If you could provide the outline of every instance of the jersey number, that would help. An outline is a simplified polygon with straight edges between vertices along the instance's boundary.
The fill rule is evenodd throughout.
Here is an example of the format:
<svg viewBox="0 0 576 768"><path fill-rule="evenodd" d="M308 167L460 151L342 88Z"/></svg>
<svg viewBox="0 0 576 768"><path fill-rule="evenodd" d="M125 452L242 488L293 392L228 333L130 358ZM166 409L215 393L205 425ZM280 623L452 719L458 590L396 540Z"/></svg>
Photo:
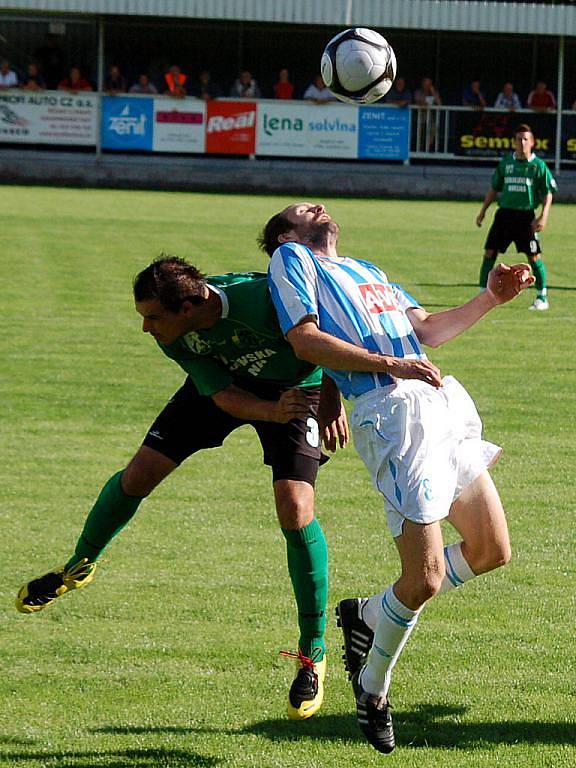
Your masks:
<svg viewBox="0 0 576 768"><path fill-rule="evenodd" d="M319 443L319 427L317 422L313 417L309 417L306 422L308 429L306 433L306 440L309 445L314 448L318 447Z"/></svg>

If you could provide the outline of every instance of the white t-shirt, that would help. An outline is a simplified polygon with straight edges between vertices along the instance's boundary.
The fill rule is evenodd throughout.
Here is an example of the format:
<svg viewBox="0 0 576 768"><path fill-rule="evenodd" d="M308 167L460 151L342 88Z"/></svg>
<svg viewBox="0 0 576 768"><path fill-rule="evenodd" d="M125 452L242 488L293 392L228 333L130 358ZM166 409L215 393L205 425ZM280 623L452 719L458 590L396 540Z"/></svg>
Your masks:
<svg viewBox="0 0 576 768"><path fill-rule="evenodd" d="M303 98L324 101L328 101L335 100L335 98L328 88L320 89L314 84L310 84L304 93Z"/></svg>
<svg viewBox="0 0 576 768"><path fill-rule="evenodd" d="M17 77L14 71L10 70L5 75L0 72L0 87L9 88L16 87L18 83Z"/></svg>

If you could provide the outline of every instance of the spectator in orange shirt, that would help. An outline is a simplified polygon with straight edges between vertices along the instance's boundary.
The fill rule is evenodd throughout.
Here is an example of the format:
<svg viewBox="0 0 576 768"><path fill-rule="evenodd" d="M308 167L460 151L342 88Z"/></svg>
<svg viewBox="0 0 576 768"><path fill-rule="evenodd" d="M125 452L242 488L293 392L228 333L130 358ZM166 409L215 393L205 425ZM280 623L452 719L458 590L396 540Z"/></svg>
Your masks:
<svg viewBox="0 0 576 768"><path fill-rule="evenodd" d="M81 70L77 67L70 68L68 76L61 81L58 86L58 90L66 90L72 93L77 93L81 91L92 91L93 89L91 85L82 75Z"/></svg>
<svg viewBox="0 0 576 768"><path fill-rule="evenodd" d="M289 71L286 67L279 70L278 81L274 86L274 95L276 99L286 100L290 100L293 98L294 88L293 84L290 82Z"/></svg>
<svg viewBox="0 0 576 768"><path fill-rule="evenodd" d="M536 111L544 111L556 109L556 101L555 97L551 91L547 89L547 84L543 81L538 81L536 84L535 89L530 92L527 102L527 107Z"/></svg>
<svg viewBox="0 0 576 768"><path fill-rule="evenodd" d="M188 76L182 73L180 67L177 65L172 65L164 76L166 86L164 93L177 98L185 98L187 94L186 83Z"/></svg>

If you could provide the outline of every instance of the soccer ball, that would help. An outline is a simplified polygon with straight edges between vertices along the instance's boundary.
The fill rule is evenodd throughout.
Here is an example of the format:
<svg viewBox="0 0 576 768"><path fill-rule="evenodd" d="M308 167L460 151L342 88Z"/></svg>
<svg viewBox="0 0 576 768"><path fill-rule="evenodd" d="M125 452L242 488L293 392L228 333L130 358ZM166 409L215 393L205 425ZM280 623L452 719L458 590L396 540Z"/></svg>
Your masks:
<svg viewBox="0 0 576 768"><path fill-rule="evenodd" d="M396 75L396 56L391 46L383 36L370 29L357 27L345 30L334 37L325 48L321 61L321 74L324 82L336 98L347 103L358 104L372 103L382 98L390 89Z"/></svg>

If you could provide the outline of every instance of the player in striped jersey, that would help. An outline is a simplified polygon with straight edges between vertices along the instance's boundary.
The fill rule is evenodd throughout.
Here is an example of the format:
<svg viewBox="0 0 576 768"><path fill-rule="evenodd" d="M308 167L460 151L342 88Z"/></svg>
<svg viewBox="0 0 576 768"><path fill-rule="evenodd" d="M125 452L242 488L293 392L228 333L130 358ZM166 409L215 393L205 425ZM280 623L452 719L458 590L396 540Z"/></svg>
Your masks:
<svg viewBox="0 0 576 768"><path fill-rule="evenodd" d="M508 530L501 502L487 469L499 456L500 448L481 439L482 426L474 404L467 392L452 376L441 379L439 370L427 359L420 344L436 347L459 335L497 305L509 301L534 282L528 264L500 265L490 273L486 290L459 307L431 315L373 264L337 255L338 226L322 205L298 202L270 219L260 238L260 246L270 254L269 285L282 330L299 358L321 365L354 404L351 421L355 444L384 500L388 523L399 553L402 567L399 579L376 596L345 601L339 605L347 658L356 700L359 726L372 745L381 752L391 752L395 743L388 698L391 672L426 602L437 593L447 591L480 574L504 565L511 558ZM446 517L463 538L457 543L444 548L440 523Z"/></svg>

